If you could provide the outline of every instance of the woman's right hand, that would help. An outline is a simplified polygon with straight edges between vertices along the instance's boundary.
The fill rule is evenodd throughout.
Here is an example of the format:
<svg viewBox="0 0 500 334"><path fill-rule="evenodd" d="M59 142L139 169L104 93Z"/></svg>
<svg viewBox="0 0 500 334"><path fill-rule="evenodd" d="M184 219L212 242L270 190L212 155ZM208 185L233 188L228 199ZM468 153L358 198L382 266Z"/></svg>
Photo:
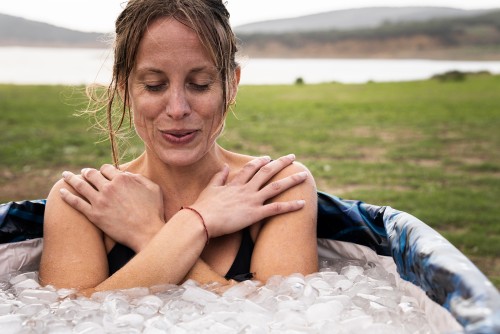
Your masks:
<svg viewBox="0 0 500 334"><path fill-rule="evenodd" d="M277 215L298 210L304 207L305 203L302 199L284 202L265 203L270 199L295 186L305 181L309 175L304 171L267 184L270 179L285 168L293 163L296 157L292 154L272 161L267 157L257 158L248 163L227 183L229 170L227 166L220 172L216 174L191 207L202 215L210 238L232 233L271 216Z"/></svg>
<svg viewBox="0 0 500 334"><path fill-rule="evenodd" d="M71 186L77 194L73 193L65 188L61 188L60 192L63 200L72 207L84 215L96 226L115 241L127 246L138 253L164 225L164 208L162 192L159 186L142 175L123 172L110 165L106 164L98 170L90 168L83 169L81 177L69 172L63 172L64 181Z"/></svg>
<svg viewBox="0 0 500 334"><path fill-rule="evenodd" d="M142 249L163 225L163 205L161 192L156 184L140 175L120 172L110 165L104 165L101 170L87 169L83 173L82 177L78 177L69 172L65 173L65 180L82 198L67 191L61 191L63 200L86 217L114 240L128 246L137 252ZM229 170L227 166L220 172L215 175L192 206L203 215L210 238L232 233L268 217L301 209L304 205L303 201L281 202L266 204L266 201L292 187L303 182L307 177L307 173L298 173L264 186L272 177L294 162L295 157L290 155L271 162L267 157L254 159L245 165L234 177L231 181L227 182Z"/></svg>

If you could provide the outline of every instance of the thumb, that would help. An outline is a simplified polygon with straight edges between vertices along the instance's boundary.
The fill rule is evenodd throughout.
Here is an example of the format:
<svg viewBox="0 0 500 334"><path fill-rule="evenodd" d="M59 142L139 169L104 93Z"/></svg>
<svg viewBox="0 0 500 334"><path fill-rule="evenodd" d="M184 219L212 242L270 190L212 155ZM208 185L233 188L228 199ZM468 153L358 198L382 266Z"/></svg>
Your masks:
<svg viewBox="0 0 500 334"><path fill-rule="evenodd" d="M226 184L227 178L229 174L229 168L227 164L225 164L222 170L214 175L211 180L210 179L209 185L214 186L222 186Z"/></svg>

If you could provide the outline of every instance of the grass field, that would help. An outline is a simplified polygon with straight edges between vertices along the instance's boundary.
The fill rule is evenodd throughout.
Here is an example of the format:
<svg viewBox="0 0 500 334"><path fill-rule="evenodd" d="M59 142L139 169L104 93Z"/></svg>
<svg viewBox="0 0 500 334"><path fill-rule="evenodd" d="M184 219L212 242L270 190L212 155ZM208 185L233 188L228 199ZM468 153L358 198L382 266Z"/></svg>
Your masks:
<svg viewBox="0 0 500 334"><path fill-rule="evenodd" d="M500 76L474 75L463 81L445 82L434 80L398 83L373 83L354 85L332 84L283 86L242 86L233 115L229 116L225 132L219 141L226 148L257 155L269 154L273 157L292 152L311 170L320 189L345 198L362 200L371 204L388 205L413 214L436 229L474 261L483 272L499 287L500 281L500 152ZM109 161L108 147L102 135L91 129L91 120L72 115L86 106L82 87L0 85L0 201L43 198L64 169L76 171L85 166L96 166ZM136 139L131 139L128 153L133 156L142 150Z"/></svg>

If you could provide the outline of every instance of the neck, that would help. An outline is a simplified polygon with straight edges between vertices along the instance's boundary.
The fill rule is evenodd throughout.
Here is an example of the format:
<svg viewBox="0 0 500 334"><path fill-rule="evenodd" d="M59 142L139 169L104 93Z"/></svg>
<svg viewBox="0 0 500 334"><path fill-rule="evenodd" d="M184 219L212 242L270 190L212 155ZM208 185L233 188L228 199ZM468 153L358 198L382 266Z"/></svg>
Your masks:
<svg viewBox="0 0 500 334"><path fill-rule="evenodd" d="M186 166L176 166L168 165L159 160L155 155L147 151L130 165L130 170L141 174L158 184L162 190L166 208L176 211L182 206L191 205L217 172L221 171L226 160L224 150L216 144L207 154L194 164Z"/></svg>

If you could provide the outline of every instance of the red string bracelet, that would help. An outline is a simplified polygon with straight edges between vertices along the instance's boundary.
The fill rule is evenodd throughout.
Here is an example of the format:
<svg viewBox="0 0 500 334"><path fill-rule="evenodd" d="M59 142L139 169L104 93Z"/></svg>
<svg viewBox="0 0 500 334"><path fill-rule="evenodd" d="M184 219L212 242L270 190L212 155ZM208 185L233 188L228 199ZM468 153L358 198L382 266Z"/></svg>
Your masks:
<svg viewBox="0 0 500 334"><path fill-rule="evenodd" d="M201 220L202 223L204 228L207 240L206 243L207 245L209 242L209 235L208 230L205 223L203 216L195 209L187 206L184 206L180 208L190 210L198 215Z"/></svg>

